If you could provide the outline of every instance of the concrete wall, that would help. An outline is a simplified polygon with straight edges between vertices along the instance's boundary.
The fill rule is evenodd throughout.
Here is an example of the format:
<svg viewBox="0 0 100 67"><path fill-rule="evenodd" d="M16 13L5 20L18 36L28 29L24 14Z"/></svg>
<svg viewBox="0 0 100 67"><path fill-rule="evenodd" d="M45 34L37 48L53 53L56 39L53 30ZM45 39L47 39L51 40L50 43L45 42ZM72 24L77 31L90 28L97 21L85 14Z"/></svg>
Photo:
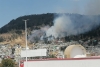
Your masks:
<svg viewBox="0 0 100 67"><path fill-rule="evenodd" d="M82 59L84 58L78 58L80 59L74 58L76 59L61 59L57 60L59 59L45 60L38 60L32 61L28 61L26 62L28 63L24 62L24 67L100 67L100 58L91 58L93 59L89 58L88 59L86 58Z"/></svg>
<svg viewBox="0 0 100 67"><path fill-rule="evenodd" d="M27 54L27 57L32 57L43 56L47 56L47 49L37 49L35 50L27 50L27 53L26 50L21 50L21 57L26 57Z"/></svg>

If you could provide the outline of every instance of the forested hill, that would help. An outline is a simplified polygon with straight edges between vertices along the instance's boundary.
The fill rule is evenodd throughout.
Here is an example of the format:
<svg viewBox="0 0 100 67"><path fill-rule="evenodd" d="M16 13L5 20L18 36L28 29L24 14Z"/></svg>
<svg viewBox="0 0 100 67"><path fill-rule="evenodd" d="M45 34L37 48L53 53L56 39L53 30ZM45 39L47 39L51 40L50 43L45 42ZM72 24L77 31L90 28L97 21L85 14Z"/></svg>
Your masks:
<svg viewBox="0 0 100 67"><path fill-rule="evenodd" d="M9 23L4 26L0 28L0 33L6 33L12 30L24 30L25 26L25 24L23 20L29 19L27 22L27 27L31 29L38 29L39 27L45 25L43 26L48 25L52 25L53 24L54 14L52 13L48 13L46 14L40 14L28 15L19 17L16 19L12 19ZM5 18L5 20L6 20L6 19Z"/></svg>
<svg viewBox="0 0 100 67"><path fill-rule="evenodd" d="M0 43L3 44L8 44L6 43L13 44L23 44L24 46L25 40L25 36L23 30L25 30L25 22L22 20L30 19L27 22L27 27L29 31L28 33L35 29L39 29L44 26L48 25L51 26L53 25L53 22L55 19L56 18L60 19L57 17L62 15L61 14L49 13L45 14L41 14L27 15L19 17L15 19L13 19L7 24L1 28L0 29ZM89 17L85 15L76 14L72 14L66 13L68 14L63 14L69 16L71 20L72 21L70 22L74 24L69 24L71 26L68 26L68 25L61 29L67 28L67 29L69 33L71 29L72 31L71 35L73 33L75 33L74 30L79 29L81 32L86 31L86 32L73 36L67 36L65 37L66 41L76 40L74 41L82 40L86 40L91 39L91 41L94 40L100 41L100 15L93 16L89 16ZM62 27L63 27L62 24L64 25L63 22L68 22L67 21L67 19L64 19L62 23L58 24L60 23L56 24L59 25ZM89 29L88 31L85 29ZM58 23L60 21L59 19ZM72 28L73 27L75 28ZM82 28L84 29L81 29Z"/></svg>
<svg viewBox="0 0 100 67"><path fill-rule="evenodd" d="M38 14L30 15L22 16L12 20L7 24L1 28L0 29L0 33L6 33L12 30L20 30L18 31L26 29L25 28L25 24L23 20L29 19L27 22L27 27L31 29L31 30L36 29L38 29L42 26L46 26L47 25L52 26L53 25L53 21L56 16L60 16L60 13L59 15L54 13L49 13L45 14ZM100 15L90 17L92 18L92 20L87 18L87 16L85 15L76 14L72 14L66 13L66 15L70 16L71 21L77 24L76 27L78 24L79 23L85 24L89 22L94 23L94 26L93 27L97 27L92 30L84 34L91 36L96 36L100 34L100 25L97 25L95 26L95 23L100 23Z"/></svg>

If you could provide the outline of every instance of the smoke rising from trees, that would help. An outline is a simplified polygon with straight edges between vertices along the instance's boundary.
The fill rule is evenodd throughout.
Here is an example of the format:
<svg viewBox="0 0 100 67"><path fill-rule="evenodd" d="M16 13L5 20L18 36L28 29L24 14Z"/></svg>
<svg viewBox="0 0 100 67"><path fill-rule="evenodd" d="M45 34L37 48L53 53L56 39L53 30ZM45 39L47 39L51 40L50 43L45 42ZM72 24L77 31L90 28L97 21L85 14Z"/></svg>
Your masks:
<svg viewBox="0 0 100 67"><path fill-rule="evenodd" d="M68 36L82 34L90 31L96 28L100 25L100 21L98 16L100 13L100 6L99 8L100 4L99 5L100 1L100 0L90 0L88 4L84 7L84 11L86 12L82 13L86 15L68 14L64 13L60 14L58 13L56 17L54 19L53 24L54 22L53 26L46 28L45 32L44 30L36 30L35 33L34 33L30 36L29 40L32 40L33 41L37 39L34 39L36 36L39 41L43 35L44 36L48 38L51 37L59 38ZM45 34L47 35L44 35Z"/></svg>
<svg viewBox="0 0 100 67"><path fill-rule="evenodd" d="M91 16L91 18L87 16L82 16L80 15L78 19L78 16L74 17L76 16L65 15L67 14L63 14L59 16L54 20L54 25L46 31L46 35L49 36L54 36L55 38L59 37L59 38L72 35L76 35L84 33L89 31L97 27L100 23L100 22L97 21L99 21L97 17Z"/></svg>
<svg viewBox="0 0 100 67"><path fill-rule="evenodd" d="M41 27L41 29L37 30L33 30L31 34L31 35L28 36L28 41L33 42L37 42L42 39L40 38L44 35L45 35L46 30L50 27L48 26L44 26L46 27Z"/></svg>
<svg viewBox="0 0 100 67"><path fill-rule="evenodd" d="M72 35L76 35L84 33L96 28L97 27L99 26L100 22L97 21L99 21L97 16L89 16L92 15L99 15L100 13L100 6L99 8L100 4L100 0L90 0L84 8L84 9L86 16L84 17L80 16L79 19L77 16L73 18L72 16L69 16L65 14L60 15L54 19L54 24L51 28L50 27L46 33L47 36L54 36L55 38L59 37L63 37ZM79 10L78 8L77 10Z"/></svg>

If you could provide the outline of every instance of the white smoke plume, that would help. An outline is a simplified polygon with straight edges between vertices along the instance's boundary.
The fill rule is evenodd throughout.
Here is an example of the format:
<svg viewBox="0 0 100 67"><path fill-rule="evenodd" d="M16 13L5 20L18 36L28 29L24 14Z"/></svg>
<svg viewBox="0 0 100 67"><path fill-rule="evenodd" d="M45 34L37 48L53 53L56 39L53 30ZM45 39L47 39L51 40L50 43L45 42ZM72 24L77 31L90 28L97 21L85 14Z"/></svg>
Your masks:
<svg viewBox="0 0 100 67"><path fill-rule="evenodd" d="M76 35L84 33L92 30L93 29L94 29L99 26L100 22L100 20L98 20L98 17L92 16L89 15L99 15L100 13L100 0L91 0L86 4L88 5L84 6L84 8L85 14L88 16L82 15L85 17L77 17L76 15L72 15L76 17L74 18L73 18L70 16L63 14L59 16L54 19L54 25L46 31L46 35L47 37L52 36L56 37L54 38L60 37L58 38L72 35ZM80 10L75 7L76 10L79 10L75 13L79 12L80 13L82 13L78 11ZM61 11L60 13L62 13Z"/></svg>
<svg viewBox="0 0 100 67"><path fill-rule="evenodd" d="M54 36L55 38L60 37L65 37L67 33L68 36L70 34L66 32L68 31L65 30L69 30L68 29L72 24L70 18L64 15L59 17L54 20L54 26L52 26L52 27L48 29L46 33L47 37L50 36ZM67 27L67 28L66 29L66 27ZM71 28L72 28L72 27L71 26ZM71 31L70 32L71 34Z"/></svg>
<svg viewBox="0 0 100 67"><path fill-rule="evenodd" d="M72 35L76 35L81 34L87 32L91 30L95 27L99 25L100 22L95 22L94 21L93 17L90 18L86 16L81 18L79 18L75 15L77 17L71 18L72 17L64 14L63 14L59 16L54 20L54 25L46 31L46 33L47 37L52 36L54 36L56 39L58 37L59 38ZM94 20L96 21L96 19Z"/></svg>
<svg viewBox="0 0 100 67"><path fill-rule="evenodd" d="M42 28L38 30L34 30L30 33L32 34L28 36L28 41L33 42L38 42L41 38L44 34L45 36L45 32L48 30L49 26L44 26L46 27L40 27Z"/></svg>

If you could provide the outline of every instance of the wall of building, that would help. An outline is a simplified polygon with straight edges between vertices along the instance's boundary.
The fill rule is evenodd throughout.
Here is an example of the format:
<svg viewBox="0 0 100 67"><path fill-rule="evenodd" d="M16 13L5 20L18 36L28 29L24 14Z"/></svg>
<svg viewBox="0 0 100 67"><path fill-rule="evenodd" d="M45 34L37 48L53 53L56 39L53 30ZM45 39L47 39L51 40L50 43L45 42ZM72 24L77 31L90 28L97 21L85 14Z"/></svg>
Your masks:
<svg viewBox="0 0 100 67"><path fill-rule="evenodd" d="M42 60L32 61L28 61L26 62L28 63L24 62L24 67L33 67L31 66L38 67L100 67L100 58L83 58L85 59L81 58L77 58L79 59L75 58L73 59L58 59L60 60L56 59L48 60Z"/></svg>

